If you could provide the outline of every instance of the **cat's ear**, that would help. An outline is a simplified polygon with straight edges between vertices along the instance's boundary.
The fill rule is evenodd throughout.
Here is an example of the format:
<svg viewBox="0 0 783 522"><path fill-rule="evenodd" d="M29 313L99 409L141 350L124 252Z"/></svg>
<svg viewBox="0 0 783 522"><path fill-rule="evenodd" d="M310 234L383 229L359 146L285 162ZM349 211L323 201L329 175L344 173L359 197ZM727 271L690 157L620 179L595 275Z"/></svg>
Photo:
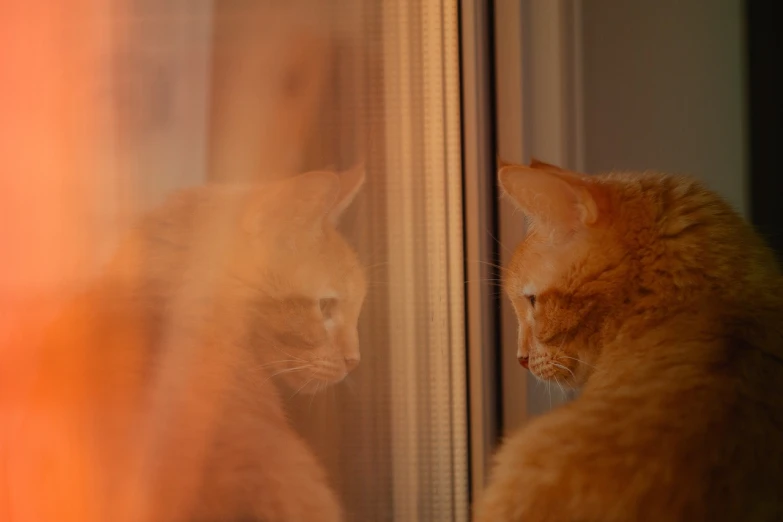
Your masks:
<svg viewBox="0 0 783 522"><path fill-rule="evenodd" d="M539 162L532 166L509 165L501 168L498 175L500 186L522 212L538 225L560 230L572 230L581 225L592 225L599 220L599 209L585 176Z"/></svg>
<svg viewBox="0 0 783 522"><path fill-rule="evenodd" d="M365 180L365 164L362 162L349 169L338 174L340 188L339 192L328 214L329 221L334 225L338 223L341 216L353 201L363 185Z"/></svg>
<svg viewBox="0 0 783 522"><path fill-rule="evenodd" d="M330 216L331 212L340 196L341 190L341 181L337 174L331 172L318 171L302 174L296 177L296 185L295 190L298 202L296 211L298 219L301 223L315 223L321 226L326 218Z"/></svg>
<svg viewBox="0 0 783 522"><path fill-rule="evenodd" d="M565 173L570 172L565 169L539 160L535 158L531 158L530 167L536 169L550 171L550 172Z"/></svg>
<svg viewBox="0 0 783 522"><path fill-rule="evenodd" d="M253 198L249 210L244 218L245 229L252 234L260 232L267 220L290 219L296 226L307 228L315 226L315 230L321 230L324 222L336 202L341 189L339 177L335 173L319 171L301 174L276 183L275 185L260 189Z"/></svg>
<svg viewBox="0 0 783 522"><path fill-rule="evenodd" d="M533 168L542 170L546 170L554 172L567 172L566 170L556 166L539 160L535 158L531 158L530 168ZM496 157L497 168L500 169L507 167L515 166L516 164L506 161L498 154Z"/></svg>

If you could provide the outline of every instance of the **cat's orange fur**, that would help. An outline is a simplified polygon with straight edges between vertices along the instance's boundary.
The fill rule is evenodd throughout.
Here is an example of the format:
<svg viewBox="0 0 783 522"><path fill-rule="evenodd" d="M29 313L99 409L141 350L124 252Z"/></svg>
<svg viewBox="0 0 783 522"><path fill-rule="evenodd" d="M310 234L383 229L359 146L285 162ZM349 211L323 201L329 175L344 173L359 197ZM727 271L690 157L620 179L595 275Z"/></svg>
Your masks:
<svg viewBox="0 0 783 522"><path fill-rule="evenodd" d="M589 177L535 161L531 166L505 165L499 172L500 185L529 220L529 231L504 272L504 287L516 310L520 328L518 357L538 378L582 389L580 398L531 422L501 445L487 490L475 510L477 522L522 521L526 522L783 521L783 284L779 266L768 247L726 202L691 178L654 173L613 173Z"/></svg>
<svg viewBox="0 0 783 522"><path fill-rule="evenodd" d="M289 425L282 400L294 393L314 393L341 379L360 361L356 324L366 290L363 271L354 252L333 226L363 183L363 171L357 168L339 176L328 172L310 173L256 188L201 187L179 194L150 216L128 237L104 276L82 296L65 304L58 319L46 327L42 336L31 336L36 321L5 339L0 372L0 519L9 522L147 522L241 520L288 521L341 521L343 512L315 455ZM274 383L282 379L290 390L283 398Z"/></svg>

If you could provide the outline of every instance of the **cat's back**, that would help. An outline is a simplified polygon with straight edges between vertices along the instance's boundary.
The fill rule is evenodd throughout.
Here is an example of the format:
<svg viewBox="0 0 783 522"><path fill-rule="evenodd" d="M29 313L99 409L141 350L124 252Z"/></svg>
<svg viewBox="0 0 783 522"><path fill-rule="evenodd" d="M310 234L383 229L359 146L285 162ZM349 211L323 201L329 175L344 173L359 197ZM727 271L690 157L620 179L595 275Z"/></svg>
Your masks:
<svg viewBox="0 0 783 522"><path fill-rule="evenodd" d="M783 365L735 341L723 339L726 350L747 350L731 357L715 359L709 371L685 364L667 377L663 369L649 368L654 372L662 371L661 379L650 379L642 386L633 368L616 368L631 379L607 383L605 387L587 388L579 400L534 422L497 457L509 473L529 474L528 480L518 476L514 484L535 484L527 513L538 512L542 517L523 520L670 521L771 521L783 519L783 495L779 494L783 478ZM701 348L684 341L678 348L684 350ZM505 466L516 457L513 468ZM528 495L517 492L517 499Z"/></svg>
<svg viewBox="0 0 783 522"><path fill-rule="evenodd" d="M585 417L592 425L584 429L607 463L595 466L606 481L630 488L628 512L617 520L725 520L770 521L783 519L783 497L779 491L783 480L783 360L777 356L783 346L778 324L783 310L773 307L753 312L713 303L700 307L690 307L665 322L629 338L621 335L617 339L624 356L611 362L611 375L599 375L586 387L584 398L571 415ZM612 357L611 347L603 356Z"/></svg>
<svg viewBox="0 0 783 522"><path fill-rule="evenodd" d="M749 338L725 335L727 318L720 325L714 317L689 312L674 319L669 325L615 341L622 346L624 357L613 363L611 371L596 373L579 399L532 421L504 444L497 457L493 480L499 486L488 491L479 520L640 522L709 520L714 521L783 521L783 498L780 488L783 483L783 362L749 342ZM771 348L780 347L781 339L768 329L762 333Z"/></svg>

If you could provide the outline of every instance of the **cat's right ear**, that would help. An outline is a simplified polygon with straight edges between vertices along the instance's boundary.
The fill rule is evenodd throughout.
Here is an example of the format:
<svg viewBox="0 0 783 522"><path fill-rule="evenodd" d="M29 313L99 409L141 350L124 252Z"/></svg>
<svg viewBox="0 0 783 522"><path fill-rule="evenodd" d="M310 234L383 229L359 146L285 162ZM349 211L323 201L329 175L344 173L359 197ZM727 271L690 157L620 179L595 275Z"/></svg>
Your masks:
<svg viewBox="0 0 783 522"><path fill-rule="evenodd" d="M548 168L539 168L531 166L508 165L501 168L498 175L500 185L505 194L509 196L516 206L539 227L545 227L551 230L560 231L574 230L580 226L595 224L599 217L599 211L596 202L587 186L576 175L566 176L553 172Z"/></svg>

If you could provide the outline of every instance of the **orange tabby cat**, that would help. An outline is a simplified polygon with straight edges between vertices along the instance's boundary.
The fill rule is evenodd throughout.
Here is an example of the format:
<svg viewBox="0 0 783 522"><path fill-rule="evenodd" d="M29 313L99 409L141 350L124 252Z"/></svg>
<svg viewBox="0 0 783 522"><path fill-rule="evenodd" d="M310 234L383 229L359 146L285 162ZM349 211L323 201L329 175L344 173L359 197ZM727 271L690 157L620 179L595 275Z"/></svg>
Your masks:
<svg viewBox="0 0 783 522"><path fill-rule="evenodd" d="M355 254L333 226L364 182L361 168L341 174L314 172L256 188L204 186L181 193L144 220L123 245L104 277L82 296L64 306L62 316L45 330L41 344L27 345L24 327L0 352L5 360L0 371L0 519L9 522L146 522L242 520L285 521L341 521L342 510L315 455L289 425L275 381L282 379L292 393L314 393L342 379L359 361L357 322L365 293L364 274Z"/></svg>
<svg viewBox="0 0 783 522"><path fill-rule="evenodd" d="M720 198L693 179L655 173L615 173L588 177L534 161L531 166L506 165L498 173L502 188L529 220L530 228L505 271L504 286L519 320L518 358L537 378L583 389L579 399L533 421L506 441L498 453L490 484L477 508L476 519L483 522L520 521L528 522L755 521L783 520L783 280L775 257L746 222Z"/></svg>

